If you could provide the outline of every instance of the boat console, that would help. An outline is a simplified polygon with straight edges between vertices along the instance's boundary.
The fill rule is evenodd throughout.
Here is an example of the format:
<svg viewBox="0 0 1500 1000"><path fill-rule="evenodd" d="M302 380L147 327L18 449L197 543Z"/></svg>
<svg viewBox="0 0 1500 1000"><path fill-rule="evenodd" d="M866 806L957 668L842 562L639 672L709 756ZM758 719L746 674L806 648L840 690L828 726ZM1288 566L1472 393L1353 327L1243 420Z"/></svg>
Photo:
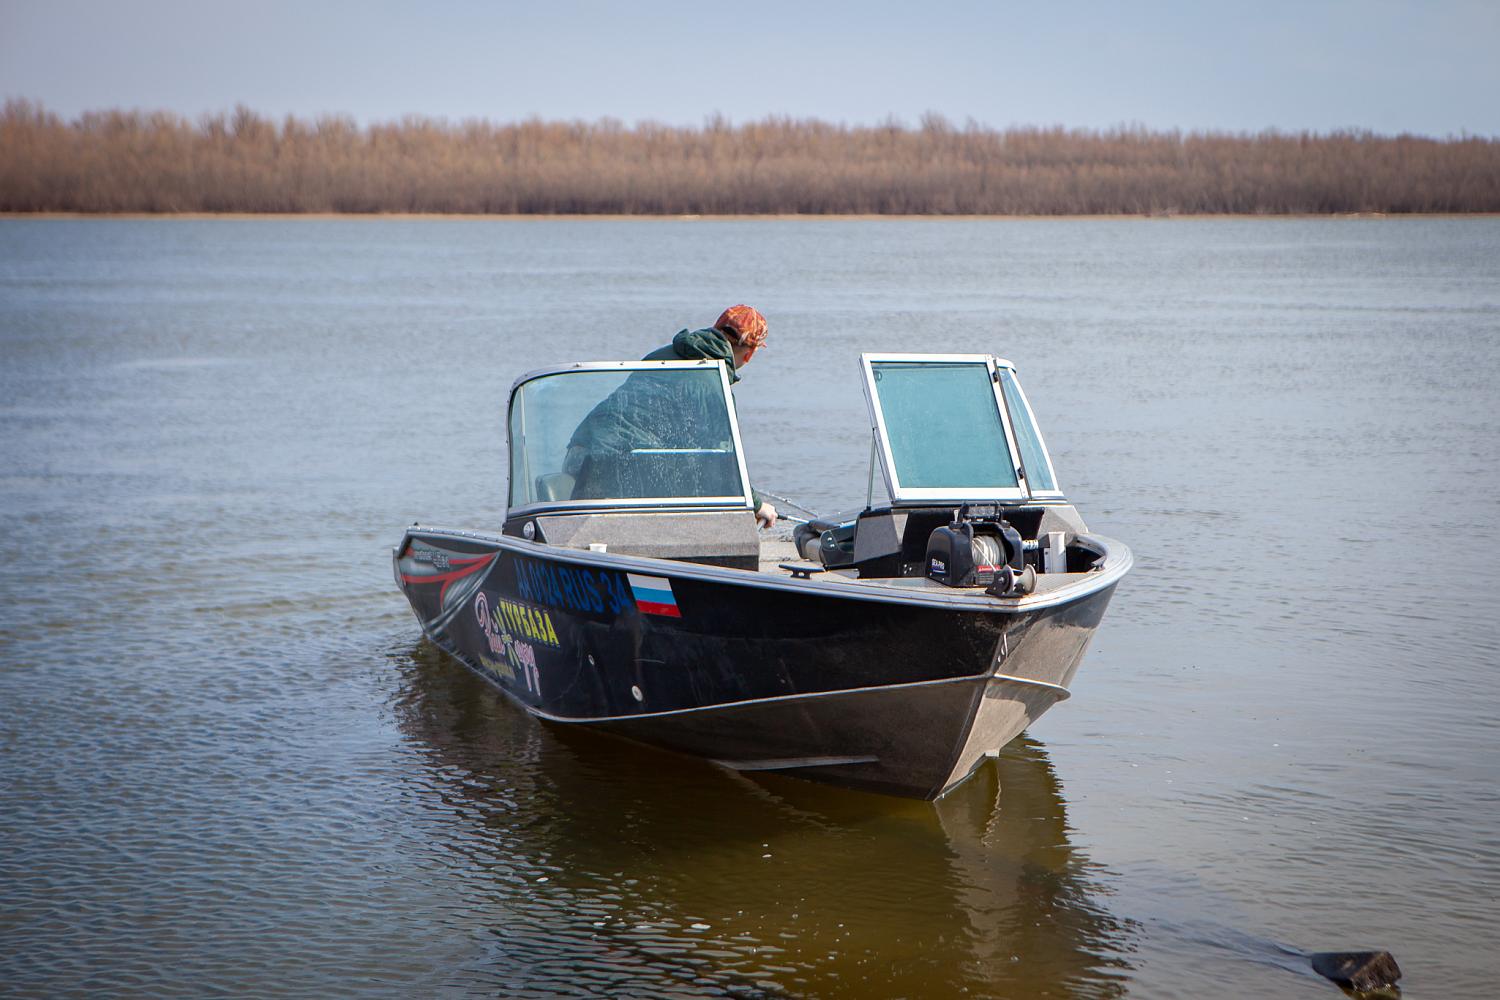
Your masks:
<svg viewBox="0 0 1500 1000"><path fill-rule="evenodd" d="M742 511L678 511L669 514L630 512L540 514L505 533L522 534L528 524L533 525L531 539L555 546L672 560L754 571L760 567L761 545L754 516Z"/></svg>

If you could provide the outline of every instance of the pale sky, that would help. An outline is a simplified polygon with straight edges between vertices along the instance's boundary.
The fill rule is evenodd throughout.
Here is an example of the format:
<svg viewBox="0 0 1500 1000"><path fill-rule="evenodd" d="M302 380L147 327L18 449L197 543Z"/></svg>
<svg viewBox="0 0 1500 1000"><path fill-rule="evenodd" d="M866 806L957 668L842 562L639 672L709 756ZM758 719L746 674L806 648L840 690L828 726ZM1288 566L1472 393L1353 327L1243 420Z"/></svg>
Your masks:
<svg viewBox="0 0 1500 1000"><path fill-rule="evenodd" d="M698 126L715 112L738 124L776 114L869 125L893 115L910 124L931 109L957 123L1100 128L1135 122L1149 127L1240 131L1365 128L1379 132L1500 137L1500 0L1338 0L1202 2L781 2L542 0L535 2L363 2L167 0L0 0L0 98L31 98L67 118L94 109L171 110L191 117L243 104L270 116L346 113L367 124L413 113L448 119L616 119Z"/></svg>

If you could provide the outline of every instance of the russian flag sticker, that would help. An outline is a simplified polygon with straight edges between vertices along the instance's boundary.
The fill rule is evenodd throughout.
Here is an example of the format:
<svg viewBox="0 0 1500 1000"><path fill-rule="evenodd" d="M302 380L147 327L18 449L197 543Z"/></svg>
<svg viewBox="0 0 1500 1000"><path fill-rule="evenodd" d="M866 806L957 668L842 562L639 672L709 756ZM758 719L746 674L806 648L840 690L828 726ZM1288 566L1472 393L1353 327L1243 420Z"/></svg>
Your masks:
<svg viewBox="0 0 1500 1000"><path fill-rule="evenodd" d="M680 618L681 614L669 579L660 577L626 574L638 609L641 613Z"/></svg>

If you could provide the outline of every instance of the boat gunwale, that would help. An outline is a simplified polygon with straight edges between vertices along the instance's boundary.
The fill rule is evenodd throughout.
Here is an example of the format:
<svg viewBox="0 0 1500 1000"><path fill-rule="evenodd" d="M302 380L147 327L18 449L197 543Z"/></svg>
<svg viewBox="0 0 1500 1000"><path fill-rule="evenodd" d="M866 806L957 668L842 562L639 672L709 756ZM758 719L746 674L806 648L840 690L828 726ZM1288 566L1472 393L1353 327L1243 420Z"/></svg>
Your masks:
<svg viewBox="0 0 1500 1000"><path fill-rule="evenodd" d="M880 579L852 580L823 574L805 579L669 559L565 548L508 535L415 524L409 527L395 553L398 558L412 532L489 543L519 554L623 572L664 573L673 577L867 601L984 612L1019 613L1071 603L1114 585L1127 574L1133 564L1133 554L1122 542L1092 533L1079 533L1076 540L1103 553L1103 561L1097 570L1077 575L1081 578L1042 593L1013 597L997 597L983 593L950 593L915 590L881 584Z"/></svg>

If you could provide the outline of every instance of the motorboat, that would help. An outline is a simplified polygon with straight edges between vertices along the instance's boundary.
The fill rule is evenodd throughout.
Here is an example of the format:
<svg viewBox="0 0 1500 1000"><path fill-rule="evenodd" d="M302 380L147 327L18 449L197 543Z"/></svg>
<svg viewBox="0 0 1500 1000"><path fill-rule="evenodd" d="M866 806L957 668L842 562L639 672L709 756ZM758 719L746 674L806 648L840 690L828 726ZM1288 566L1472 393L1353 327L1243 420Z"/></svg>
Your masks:
<svg viewBox="0 0 1500 1000"><path fill-rule="evenodd" d="M872 431L865 504L847 514L809 517L784 538L759 531L727 366L721 361L588 362L556 366L522 375L511 388L507 423L510 467L508 508L498 532L412 525L394 550L395 575L428 638L540 720L598 730L696 756L738 771L771 771L879 793L934 799L952 789L1068 693L1086 649L1132 557L1125 544L1090 532L1059 484L1028 400L1010 361L979 354L862 354L858 363Z"/></svg>

